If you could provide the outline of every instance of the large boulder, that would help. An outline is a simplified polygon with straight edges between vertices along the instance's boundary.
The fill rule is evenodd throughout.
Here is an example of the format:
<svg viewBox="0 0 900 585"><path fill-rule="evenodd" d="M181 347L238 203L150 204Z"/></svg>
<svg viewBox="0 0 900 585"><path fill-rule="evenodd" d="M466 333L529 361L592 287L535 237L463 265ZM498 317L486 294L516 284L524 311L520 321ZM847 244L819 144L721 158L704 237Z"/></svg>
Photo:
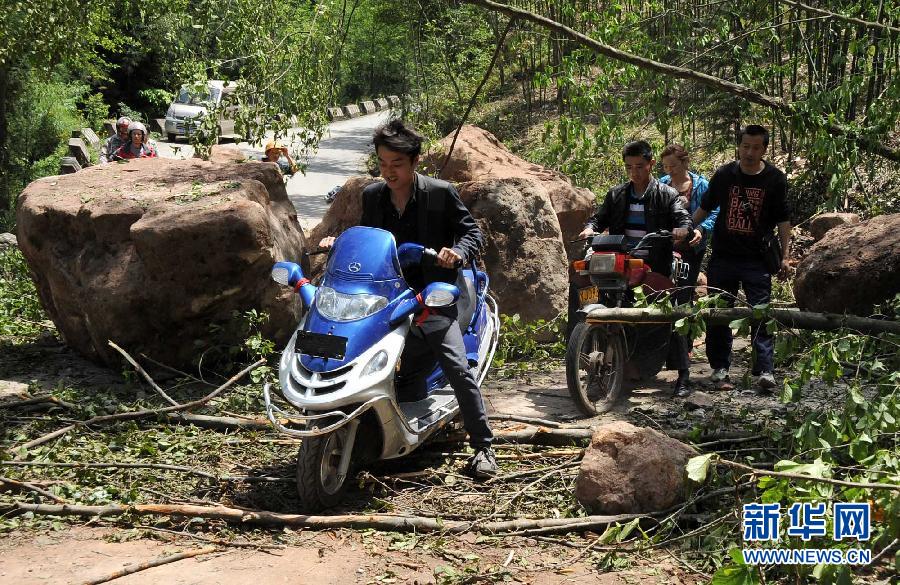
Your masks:
<svg viewBox="0 0 900 585"><path fill-rule="evenodd" d="M301 259L305 242L279 172L273 165L258 163L221 163L156 158L92 167L76 174L44 178L29 185L19 198L17 211L18 243L32 271L44 307L69 345L90 358L112 365L119 363L119 355L107 345L111 339L137 357L138 352L172 366L189 366L207 349L241 345L246 334L232 313L255 309L270 314L263 333L281 344L299 320L301 308L297 295L271 281L269 275L272 264L280 259Z"/></svg>
<svg viewBox="0 0 900 585"><path fill-rule="evenodd" d="M594 433L581 463L576 483L575 497L589 512L597 514L620 514L653 512L667 509L684 500L687 489L685 467L688 460L697 454L693 448L652 429L636 427L626 422L618 421L600 427Z"/></svg>
<svg viewBox="0 0 900 585"><path fill-rule="evenodd" d="M794 285L794 294L800 308L817 312L848 313L866 316L872 313L873 306L893 297L900 289L900 214L891 214L876 217L854 226L846 226L829 230L822 239L812 246L797 267Z"/></svg>
<svg viewBox="0 0 900 585"><path fill-rule="evenodd" d="M548 193L559 222L563 239L566 243L569 259L580 257L584 251L584 244L567 245L581 231L591 214L596 199L590 190L573 186L570 180L563 174L529 162L515 155L491 133L477 126L463 125L450 158L440 175L445 180L455 182L480 181L495 178L525 178L541 184ZM436 169L440 168L453 140L452 133L440 141L439 147L427 154L423 162L427 167Z"/></svg>
<svg viewBox="0 0 900 585"><path fill-rule="evenodd" d="M815 241L820 241L828 231L835 227L851 225L855 225L859 223L860 219L858 215L854 213L824 213L815 217L810 221L809 230Z"/></svg>
<svg viewBox="0 0 900 585"><path fill-rule="evenodd" d="M524 322L553 319L566 309L568 285L566 256L561 237L559 223L548 194L541 184L522 178L508 178L473 181L459 185L461 198L477 221L485 239L482 257L487 272L490 277L492 294L498 303L500 312L509 315L518 314Z"/></svg>

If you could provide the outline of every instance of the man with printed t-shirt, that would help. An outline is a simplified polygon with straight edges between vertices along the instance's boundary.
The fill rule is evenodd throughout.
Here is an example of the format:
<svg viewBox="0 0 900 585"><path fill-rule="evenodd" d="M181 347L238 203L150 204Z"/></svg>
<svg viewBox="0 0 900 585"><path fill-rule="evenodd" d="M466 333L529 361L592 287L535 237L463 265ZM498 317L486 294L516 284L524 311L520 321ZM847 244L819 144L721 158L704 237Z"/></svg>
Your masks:
<svg viewBox="0 0 900 585"><path fill-rule="evenodd" d="M769 132L760 125L748 125L741 130L738 139L738 160L719 167L710 182L709 189L692 217L695 224L701 223L714 208L721 207L713 229L712 252L707 273L710 294L725 291L729 305L734 306L739 287L743 288L748 304L752 306L769 303L771 298L771 278L774 271L767 267L764 258L764 237L777 227L782 253L780 273L786 272L790 239L790 222L786 199L787 181L784 173L763 159L769 140ZM723 388L731 388L728 374L731 363L732 333L727 324L708 327L706 339L707 356L713 372L710 379ZM761 390L770 390L777 385L773 375L774 341L763 322L753 326L752 344L755 355L752 371Z"/></svg>

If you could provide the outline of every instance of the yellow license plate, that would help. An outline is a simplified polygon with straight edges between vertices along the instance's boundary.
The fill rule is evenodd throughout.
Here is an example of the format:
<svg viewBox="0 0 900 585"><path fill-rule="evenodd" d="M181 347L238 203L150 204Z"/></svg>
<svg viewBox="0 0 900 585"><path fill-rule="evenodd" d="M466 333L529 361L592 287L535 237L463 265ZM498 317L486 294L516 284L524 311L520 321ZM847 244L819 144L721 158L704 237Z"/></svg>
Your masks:
<svg viewBox="0 0 900 585"><path fill-rule="evenodd" d="M599 301L599 291L597 286L590 286L579 290L579 301L582 306L588 304L595 303Z"/></svg>

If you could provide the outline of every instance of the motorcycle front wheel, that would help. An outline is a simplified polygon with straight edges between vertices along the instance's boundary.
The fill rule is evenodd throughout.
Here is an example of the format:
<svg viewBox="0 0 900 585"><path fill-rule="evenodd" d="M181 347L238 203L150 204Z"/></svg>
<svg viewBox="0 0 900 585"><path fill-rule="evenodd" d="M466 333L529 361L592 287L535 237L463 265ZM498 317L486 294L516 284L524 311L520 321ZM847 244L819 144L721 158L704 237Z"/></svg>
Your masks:
<svg viewBox="0 0 900 585"><path fill-rule="evenodd" d="M346 426L325 435L303 439L298 456L296 476L298 493L302 510L307 513L314 513L334 506L340 503L346 491L348 480L352 475L356 467L352 451L349 455L351 459L346 474L340 474L340 465L348 446L351 429ZM354 449L351 442L349 449Z"/></svg>
<svg viewBox="0 0 900 585"><path fill-rule="evenodd" d="M622 394L626 356L623 334L619 328L606 325L581 322L574 327L567 344L566 359L566 373L568 390L580 411L589 417L609 411Z"/></svg>

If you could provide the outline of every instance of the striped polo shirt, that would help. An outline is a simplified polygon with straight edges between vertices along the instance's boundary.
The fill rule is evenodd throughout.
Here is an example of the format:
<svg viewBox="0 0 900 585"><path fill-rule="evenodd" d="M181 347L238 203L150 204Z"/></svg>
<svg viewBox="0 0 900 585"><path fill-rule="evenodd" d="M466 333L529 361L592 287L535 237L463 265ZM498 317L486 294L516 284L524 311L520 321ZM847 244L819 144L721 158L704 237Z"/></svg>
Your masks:
<svg viewBox="0 0 900 585"><path fill-rule="evenodd" d="M635 245L646 235L645 208L644 204L646 191L639 198L635 195L633 185L630 185L628 193L627 206L627 216L624 228L624 233L631 247Z"/></svg>

